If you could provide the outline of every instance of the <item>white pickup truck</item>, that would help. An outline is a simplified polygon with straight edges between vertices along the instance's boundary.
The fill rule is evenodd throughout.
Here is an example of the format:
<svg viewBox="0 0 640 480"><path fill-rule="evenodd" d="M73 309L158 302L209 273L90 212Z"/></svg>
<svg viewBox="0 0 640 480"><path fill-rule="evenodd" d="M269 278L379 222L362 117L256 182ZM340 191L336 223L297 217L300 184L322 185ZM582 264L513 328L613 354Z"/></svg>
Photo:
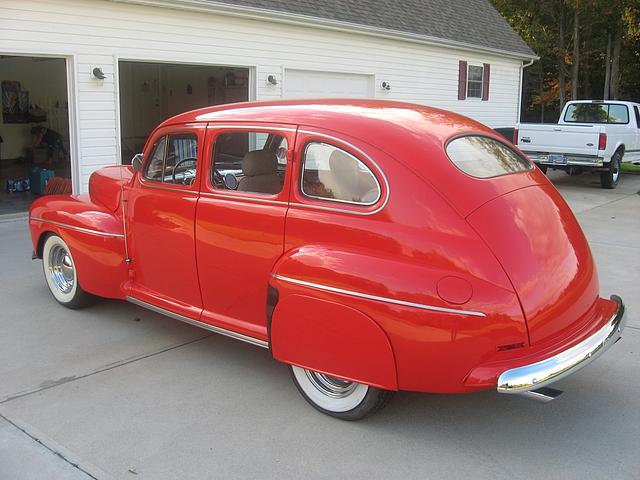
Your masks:
<svg viewBox="0 0 640 480"><path fill-rule="evenodd" d="M588 170L600 172L601 184L603 188L615 188L620 180L621 162L640 162L640 104L620 101L582 100L569 102L565 106L557 124L518 124L514 133L514 143L546 173L547 168L562 169L573 175Z"/></svg>

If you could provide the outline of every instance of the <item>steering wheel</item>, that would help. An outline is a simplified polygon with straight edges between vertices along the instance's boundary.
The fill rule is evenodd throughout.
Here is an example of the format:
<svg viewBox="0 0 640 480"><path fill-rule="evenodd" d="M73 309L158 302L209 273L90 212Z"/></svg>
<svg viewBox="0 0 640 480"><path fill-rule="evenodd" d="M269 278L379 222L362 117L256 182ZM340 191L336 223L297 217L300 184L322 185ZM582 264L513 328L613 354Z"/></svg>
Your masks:
<svg viewBox="0 0 640 480"><path fill-rule="evenodd" d="M197 159L192 157L188 157L181 160L175 165L173 171L172 176L174 184L192 185L195 179L197 163ZM176 179L176 174L180 172L183 176L181 182ZM182 167L184 171L179 172L180 167ZM182 165L189 163L191 165Z"/></svg>
<svg viewBox="0 0 640 480"><path fill-rule="evenodd" d="M217 186L224 185L224 181L222 173L217 169L215 167L213 170L214 184Z"/></svg>

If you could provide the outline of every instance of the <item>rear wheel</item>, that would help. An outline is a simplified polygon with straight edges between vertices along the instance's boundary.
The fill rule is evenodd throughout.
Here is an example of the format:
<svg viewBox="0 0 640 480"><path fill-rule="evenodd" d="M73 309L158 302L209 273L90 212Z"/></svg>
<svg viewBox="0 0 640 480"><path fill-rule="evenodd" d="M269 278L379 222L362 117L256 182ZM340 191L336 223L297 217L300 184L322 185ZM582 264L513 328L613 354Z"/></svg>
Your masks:
<svg viewBox="0 0 640 480"><path fill-rule="evenodd" d="M622 158L623 155L621 151L617 151L612 157L609 165L608 170L600 173L601 185L603 188L610 189L616 188L618 184L620 179Z"/></svg>
<svg viewBox="0 0 640 480"><path fill-rule="evenodd" d="M547 173L547 169L548 169L547 165L539 164L537 164L537 165L542 172L543 173L546 175Z"/></svg>
<svg viewBox="0 0 640 480"><path fill-rule="evenodd" d="M43 262L44 274L49 288L54 298L61 304L69 308L74 309L81 308L91 303L96 298L83 290L79 285L77 273L74 261L69 248L62 238L56 235L50 235L45 241L43 248Z"/></svg>
<svg viewBox="0 0 640 480"><path fill-rule="evenodd" d="M370 415L384 408L392 397L393 392L346 380L299 367L289 365L291 374L296 386L305 399L316 409L331 416L345 420L358 420Z"/></svg>

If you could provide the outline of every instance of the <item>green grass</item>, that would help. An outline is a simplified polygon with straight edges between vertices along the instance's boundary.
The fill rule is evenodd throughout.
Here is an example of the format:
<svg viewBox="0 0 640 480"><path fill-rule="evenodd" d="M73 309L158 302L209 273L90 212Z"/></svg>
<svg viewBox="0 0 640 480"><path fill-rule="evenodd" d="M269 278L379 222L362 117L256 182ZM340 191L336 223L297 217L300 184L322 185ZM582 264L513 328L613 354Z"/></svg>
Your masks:
<svg viewBox="0 0 640 480"><path fill-rule="evenodd" d="M640 165L629 163L623 163L622 166L621 171L627 173L639 173L640 175Z"/></svg>

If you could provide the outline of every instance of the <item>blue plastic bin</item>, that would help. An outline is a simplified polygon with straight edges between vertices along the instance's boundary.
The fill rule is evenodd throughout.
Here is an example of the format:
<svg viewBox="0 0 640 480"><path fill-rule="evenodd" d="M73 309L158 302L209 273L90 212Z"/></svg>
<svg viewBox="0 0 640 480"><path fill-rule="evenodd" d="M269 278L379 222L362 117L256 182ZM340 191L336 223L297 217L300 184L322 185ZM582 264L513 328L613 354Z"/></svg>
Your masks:
<svg viewBox="0 0 640 480"><path fill-rule="evenodd" d="M32 192L38 195L43 195L45 192L46 186L49 180L55 176L54 171L37 167L31 169L29 177L31 189Z"/></svg>

